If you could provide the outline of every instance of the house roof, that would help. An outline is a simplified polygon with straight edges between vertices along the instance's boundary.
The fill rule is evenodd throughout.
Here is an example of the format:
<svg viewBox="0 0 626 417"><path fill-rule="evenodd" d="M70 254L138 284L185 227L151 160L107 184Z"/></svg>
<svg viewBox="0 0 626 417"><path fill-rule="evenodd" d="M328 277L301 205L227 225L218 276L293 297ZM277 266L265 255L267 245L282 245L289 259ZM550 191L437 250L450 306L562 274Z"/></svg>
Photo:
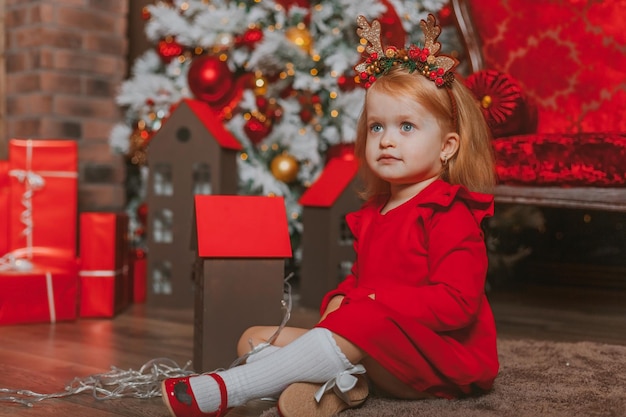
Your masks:
<svg viewBox="0 0 626 417"><path fill-rule="evenodd" d="M205 102L193 99L182 99L177 106L187 105L217 141L221 147L234 150L241 150L243 149L241 144L224 126L223 122L212 108ZM175 109L171 114L175 114Z"/></svg>
<svg viewBox="0 0 626 417"><path fill-rule="evenodd" d="M206 195L195 195L195 205L198 247L198 256L205 258L283 258L292 256L285 204L283 197L247 196Z"/></svg>
<svg viewBox="0 0 626 417"><path fill-rule="evenodd" d="M353 155L345 155L330 159L327 163L318 179L310 186L300 198L299 203L304 206L317 207L329 207L333 205L338 197L340 196L356 175L358 170L358 164Z"/></svg>

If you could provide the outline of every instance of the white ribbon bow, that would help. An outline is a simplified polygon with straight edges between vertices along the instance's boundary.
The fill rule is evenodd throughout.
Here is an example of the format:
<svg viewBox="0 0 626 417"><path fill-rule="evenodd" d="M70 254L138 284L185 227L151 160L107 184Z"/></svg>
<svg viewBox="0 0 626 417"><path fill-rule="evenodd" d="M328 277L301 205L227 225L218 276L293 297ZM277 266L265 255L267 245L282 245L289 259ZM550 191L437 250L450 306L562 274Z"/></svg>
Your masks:
<svg viewBox="0 0 626 417"><path fill-rule="evenodd" d="M360 374L364 374L366 371L362 365L358 364L337 374L337 375L325 383L315 394L315 400L319 403L326 392L332 389L346 404L350 404L351 401L348 396L347 393L354 388L359 379L353 375Z"/></svg>
<svg viewBox="0 0 626 417"><path fill-rule="evenodd" d="M28 259L24 259L25 255L24 250L16 250L6 254L0 258L0 271L12 271L25 272L33 270L33 265Z"/></svg>

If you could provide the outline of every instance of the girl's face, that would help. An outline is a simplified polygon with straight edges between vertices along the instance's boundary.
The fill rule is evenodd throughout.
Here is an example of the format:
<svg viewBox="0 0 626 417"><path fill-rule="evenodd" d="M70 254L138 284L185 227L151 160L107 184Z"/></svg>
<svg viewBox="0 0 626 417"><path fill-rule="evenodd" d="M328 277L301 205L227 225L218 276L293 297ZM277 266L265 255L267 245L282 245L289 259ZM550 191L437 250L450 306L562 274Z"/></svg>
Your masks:
<svg viewBox="0 0 626 417"><path fill-rule="evenodd" d="M458 145L458 136L454 133L444 133L434 115L415 100L405 96L395 96L373 89L367 92L366 108L367 120L367 138L365 148L365 160L372 171L383 180L390 183L392 192L407 188L416 193L438 177L441 171L443 157L453 155Z"/></svg>

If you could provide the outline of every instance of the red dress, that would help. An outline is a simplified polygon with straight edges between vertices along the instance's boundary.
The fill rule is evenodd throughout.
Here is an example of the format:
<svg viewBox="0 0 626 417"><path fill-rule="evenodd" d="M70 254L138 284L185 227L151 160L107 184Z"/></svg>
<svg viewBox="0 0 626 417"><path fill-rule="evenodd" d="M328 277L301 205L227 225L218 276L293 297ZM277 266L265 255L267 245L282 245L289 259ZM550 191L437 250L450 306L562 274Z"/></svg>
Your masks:
<svg viewBox="0 0 626 417"><path fill-rule="evenodd" d="M493 199L491 195L470 192L464 187L437 180L410 200L384 215L379 214L383 204L366 203L359 211L348 215L347 222L355 238L354 246L357 256L350 275L323 299L321 307L322 313L334 295L345 295L342 306L317 325L344 337L359 347L398 378L418 391L449 398L485 391L491 388L499 368L496 344L496 331L494 319L484 291L487 268L487 256L483 233L480 226L482 219L493 214ZM368 294L375 294L375 300L369 299Z"/></svg>

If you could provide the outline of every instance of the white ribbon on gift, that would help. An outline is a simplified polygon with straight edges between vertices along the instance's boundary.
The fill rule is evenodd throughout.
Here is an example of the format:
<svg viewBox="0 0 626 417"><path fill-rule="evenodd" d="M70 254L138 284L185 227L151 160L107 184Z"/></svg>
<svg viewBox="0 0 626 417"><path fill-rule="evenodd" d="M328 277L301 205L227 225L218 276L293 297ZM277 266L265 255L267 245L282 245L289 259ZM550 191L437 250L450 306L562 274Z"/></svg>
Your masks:
<svg viewBox="0 0 626 417"><path fill-rule="evenodd" d="M79 276L84 277L100 277L104 278L109 277L114 277L122 274L126 274L128 271L128 266L124 265L121 269L113 270L83 270L79 271Z"/></svg>
<svg viewBox="0 0 626 417"><path fill-rule="evenodd" d="M79 276L84 277L100 277L104 278L109 277L114 277L122 273L122 269L118 270L83 270L79 271Z"/></svg>
<svg viewBox="0 0 626 417"><path fill-rule="evenodd" d="M9 176L15 177L20 182L25 184L25 190L22 196L21 200L24 210L20 216L20 220L25 226L22 234L26 236L26 248L32 248L33 242L33 236L32 199L35 192L45 186L45 177L76 178L78 172L64 171L40 171L36 172L31 170L33 141L30 139L26 141L26 166L24 170L14 169L9 171Z"/></svg>
<svg viewBox="0 0 626 417"><path fill-rule="evenodd" d="M340 372L334 377L328 381L315 392L315 400L319 403L326 392L333 389L336 395L343 400L346 404L350 404L350 400L347 393L354 388L358 381L358 378L353 375L360 374L364 374L366 371L362 365L359 364Z"/></svg>
<svg viewBox="0 0 626 417"><path fill-rule="evenodd" d="M33 270L33 264L29 260L24 258L27 256L28 252L25 252L25 249L19 249L8 253L1 257L0 258L0 271L12 271L25 272Z"/></svg>

